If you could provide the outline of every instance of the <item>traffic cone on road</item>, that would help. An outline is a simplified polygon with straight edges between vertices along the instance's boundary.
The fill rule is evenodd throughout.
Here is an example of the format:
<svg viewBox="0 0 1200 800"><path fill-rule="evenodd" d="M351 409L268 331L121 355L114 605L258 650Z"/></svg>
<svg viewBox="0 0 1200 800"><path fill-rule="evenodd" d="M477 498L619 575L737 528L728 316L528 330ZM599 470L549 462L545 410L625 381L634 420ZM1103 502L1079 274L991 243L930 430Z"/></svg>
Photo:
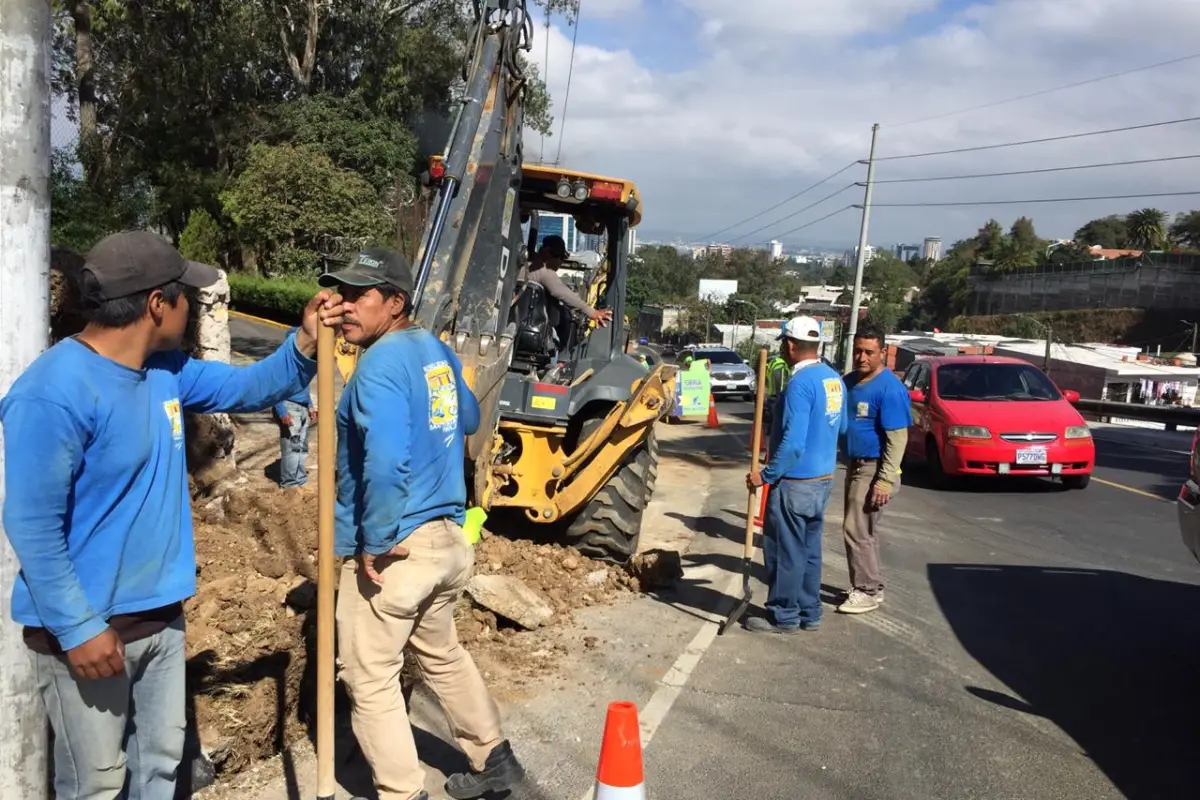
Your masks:
<svg viewBox="0 0 1200 800"><path fill-rule="evenodd" d="M706 428L720 428L719 420L715 403L715 396L710 392L710 401Z"/></svg>
<svg viewBox="0 0 1200 800"><path fill-rule="evenodd" d="M597 772L593 800L646 800L642 753L637 707L632 702L612 702L608 708Z"/></svg>

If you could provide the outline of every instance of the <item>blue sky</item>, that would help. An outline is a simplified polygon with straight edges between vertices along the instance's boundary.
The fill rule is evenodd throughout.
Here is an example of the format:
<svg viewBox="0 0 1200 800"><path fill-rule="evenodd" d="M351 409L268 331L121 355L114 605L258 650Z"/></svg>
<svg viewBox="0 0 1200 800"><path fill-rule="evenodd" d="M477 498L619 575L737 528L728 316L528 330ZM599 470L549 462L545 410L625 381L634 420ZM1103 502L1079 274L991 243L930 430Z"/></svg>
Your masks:
<svg viewBox="0 0 1200 800"><path fill-rule="evenodd" d="M642 237L700 238L784 199L866 153L871 123L881 122L880 155L893 155L1057 135L1183 117L1200 105L1200 59L987 109L897 128L890 125L1200 52L1200 3L1175 0L788 0L584 0L562 156L572 167L625 175L640 184L647 202ZM1172 164L995 179L879 186L876 202L965 202L1200 190L1200 160ZM1041 146L881 164L878 176L894 179L1062 166L1190 153L1200 127L1187 125ZM1090 218L1155 205L1172 212L1200 206L1200 197L948 208L879 208L873 215L871 242L881 244L939 235L949 241L970 235L993 215L1005 225L1024 213L1033 218L1043 237L1067 237ZM572 33L557 19L550 32L549 86L555 102L555 135L547 140L547 153L556 153ZM856 239L858 219L851 209L791 236L787 241L850 244ZM861 190L852 190L736 244L762 241L861 199ZM719 238L737 237L820 198L823 188ZM538 25L531 55L540 65L545 55L545 28ZM851 169L844 183L864 178ZM1130 42L1154 42L1154 47L1131 47Z"/></svg>

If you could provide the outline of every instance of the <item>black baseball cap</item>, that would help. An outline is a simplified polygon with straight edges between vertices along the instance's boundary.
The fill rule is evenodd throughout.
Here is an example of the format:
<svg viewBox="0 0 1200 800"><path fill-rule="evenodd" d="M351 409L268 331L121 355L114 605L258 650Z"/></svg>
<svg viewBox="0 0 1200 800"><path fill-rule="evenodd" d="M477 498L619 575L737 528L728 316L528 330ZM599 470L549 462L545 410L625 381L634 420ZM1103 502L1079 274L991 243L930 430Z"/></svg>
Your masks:
<svg viewBox="0 0 1200 800"><path fill-rule="evenodd" d="M565 260L569 259L570 255L563 238L556 235L548 235L542 240L541 251L547 252L551 256Z"/></svg>
<svg viewBox="0 0 1200 800"><path fill-rule="evenodd" d="M154 289L175 281L194 288L205 288L218 281L221 275L216 268L206 264L188 260L164 238L149 231L133 230L109 235L96 244L86 255L82 272L90 274L94 281L88 292L88 297L93 300L106 301L125 297Z"/></svg>
<svg viewBox="0 0 1200 800"><path fill-rule="evenodd" d="M358 287L368 287L388 284L411 295L414 290L413 278L407 261L401 253L385 248L375 247L364 249L352 258L344 269L321 275L318 280L320 286L330 288L343 284Z"/></svg>

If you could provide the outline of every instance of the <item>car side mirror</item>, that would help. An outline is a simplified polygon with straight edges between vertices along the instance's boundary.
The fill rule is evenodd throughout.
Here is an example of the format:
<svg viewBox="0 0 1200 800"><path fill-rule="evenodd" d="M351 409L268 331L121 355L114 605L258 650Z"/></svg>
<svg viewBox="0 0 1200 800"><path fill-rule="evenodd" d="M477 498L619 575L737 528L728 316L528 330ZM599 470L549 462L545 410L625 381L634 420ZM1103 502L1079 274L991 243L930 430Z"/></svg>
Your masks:
<svg viewBox="0 0 1200 800"><path fill-rule="evenodd" d="M927 400L927 395L922 389L914 389L909 392L910 400L915 403L925 403Z"/></svg>
<svg viewBox="0 0 1200 800"><path fill-rule="evenodd" d="M1066 401L1071 404L1076 404L1081 399L1080 394L1076 391L1067 389L1062 391L1063 396Z"/></svg>

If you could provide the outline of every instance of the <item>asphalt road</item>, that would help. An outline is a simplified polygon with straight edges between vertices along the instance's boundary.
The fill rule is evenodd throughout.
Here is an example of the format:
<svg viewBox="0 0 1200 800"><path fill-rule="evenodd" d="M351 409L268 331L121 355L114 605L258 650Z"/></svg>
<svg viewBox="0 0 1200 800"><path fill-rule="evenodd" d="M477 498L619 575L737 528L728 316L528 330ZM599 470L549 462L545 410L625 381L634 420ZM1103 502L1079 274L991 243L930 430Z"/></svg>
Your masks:
<svg viewBox="0 0 1200 800"><path fill-rule="evenodd" d="M1067 492L1046 481L979 483L951 492L932 491L912 471L885 519L884 550L888 598L883 609L860 617L837 615L830 604L820 633L780 637L730 631L709 648L647 753L649 774L683 776L658 796L683 800L719 797L860 798L1192 798L1200 793L1200 726L1195 724L1200 692L1200 568L1180 542L1171 503L1156 496L1177 491L1187 458L1114 440L1106 430L1095 480L1085 491ZM846 584L839 485L828 507L823 576L831 602ZM727 480L726 501L706 527L736 540L745 495L733 472ZM734 441L744 439L750 404L722 404ZM756 605L765 595L765 586L755 585Z"/></svg>
<svg viewBox="0 0 1200 800"><path fill-rule="evenodd" d="M821 632L783 637L751 634L739 628L685 650L686 630L670 642L688 663L685 681L645 749L647 796L661 800L707 800L745 797L916 800L1107 798L1167 799L1200 797L1200 567L1181 544L1171 501L1186 471L1185 447L1150 445L1135 432L1113 428L1097 431L1098 465L1087 490L1069 492L1046 480L973 482L951 492L929 489L914 468L884 518L883 550L888 599L882 609L856 618L837 614L829 604ZM723 587L739 571L746 495L743 482L751 403L721 402L723 437L698 428L696 440L674 442L676 452L718 458L705 501L667 513L695 532L684 562L689 574L709 574L639 602L638 618L652 619L660 636L680 622L652 616L668 608L724 614L733 602ZM563 733L579 702L564 696L557 708L544 709L545 762L562 781L553 798L575 798L594 767L595 708L583 740ZM823 579L831 605L846 584L839 481L827 513ZM608 677L614 688L588 682L586 697L622 696L647 677L622 665L615 651ZM249 354L272 348L280 335L234 321L234 349ZM767 594L756 565L755 606ZM527 753L534 748L528 729L516 729Z"/></svg>

